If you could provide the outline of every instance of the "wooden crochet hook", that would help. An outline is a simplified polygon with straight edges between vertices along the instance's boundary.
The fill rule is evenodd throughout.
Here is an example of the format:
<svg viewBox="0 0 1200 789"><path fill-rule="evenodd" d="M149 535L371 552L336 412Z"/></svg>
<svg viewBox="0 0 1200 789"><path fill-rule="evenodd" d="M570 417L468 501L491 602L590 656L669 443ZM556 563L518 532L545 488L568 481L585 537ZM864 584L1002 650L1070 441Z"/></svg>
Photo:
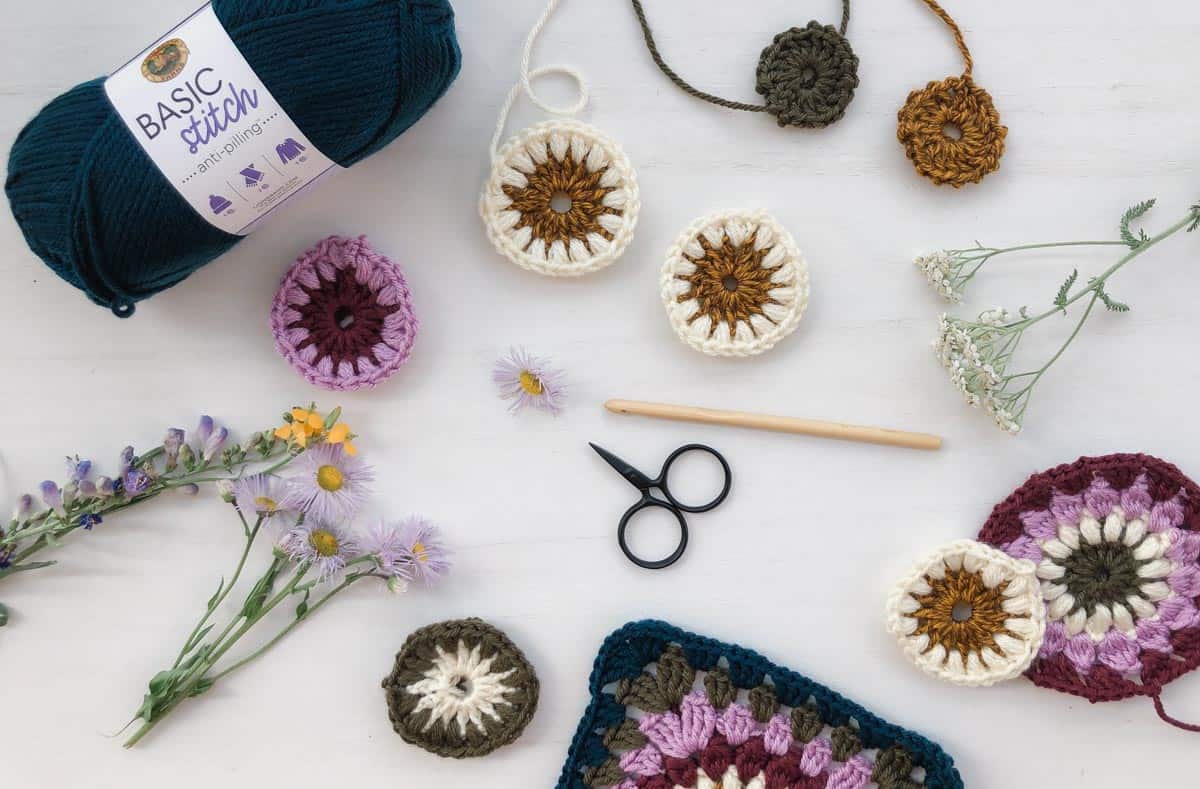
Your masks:
<svg viewBox="0 0 1200 789"><path fill-rule="evenodd" d="M943 439L936 435L779 416L686 406L614 399L605 402L605 408L614 413L705 424L713 424L806 435L840 440L853 441L924 450L939 450Z"/></svg>

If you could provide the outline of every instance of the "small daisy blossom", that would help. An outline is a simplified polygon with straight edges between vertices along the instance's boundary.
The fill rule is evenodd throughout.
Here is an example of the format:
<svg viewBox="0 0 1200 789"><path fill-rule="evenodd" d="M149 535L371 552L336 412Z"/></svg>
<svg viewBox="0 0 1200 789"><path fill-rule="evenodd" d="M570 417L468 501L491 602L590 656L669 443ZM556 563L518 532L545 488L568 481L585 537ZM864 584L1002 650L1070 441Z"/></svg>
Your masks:
<svg viewBox="0 0 1200 789"><path fill-rule="evenodd" d="M262 474L254 474L238 480L234 483L233 490L234 501L240 512L248 517L253 515L268 518L285 510L282 502L287 492L284 480L274 475Z"/></svg>
<svg viewBox="0 0 1200 789"><path fill-rule="evenodd" d="M307 521L289 530L279 542L279 547L296 563L309 563L317 572L318 578L323 581L342 570L350 560L356 558L357 548L352 538L339 527L320 523L316 521Z"/></svg>
<svg viewBox="0 0 1200 789"><path fill-rule="evenodd" d="M445 548L439 529L427 520L417 517L412 517L395 525L395 537L401 559L410 566L410 578L431 585L450 569L449 551Z"/></svg>
<svg viewBox="0 0 1200 789"><path fill-rule="evenodd" d="M556 415L561 413L566 396L565 377L561 370L551 367L548 360L530 354L522 348L515 348L497 362L493 372L493 380L499 388L501 398L514 401L509 410L515 413L527 407L533 407Z"/></svg>
<svg viewBox="0 0 1200 789"><path fill-rule="evenodd" d="M375 479L372 469L359 459L348 455L341 445L320 445L299 456L295 462L299 473L287 480L287 490L281 503L284 508L303 512L321 522L344 522L352 519L368 496L370 483Z"/></svg>

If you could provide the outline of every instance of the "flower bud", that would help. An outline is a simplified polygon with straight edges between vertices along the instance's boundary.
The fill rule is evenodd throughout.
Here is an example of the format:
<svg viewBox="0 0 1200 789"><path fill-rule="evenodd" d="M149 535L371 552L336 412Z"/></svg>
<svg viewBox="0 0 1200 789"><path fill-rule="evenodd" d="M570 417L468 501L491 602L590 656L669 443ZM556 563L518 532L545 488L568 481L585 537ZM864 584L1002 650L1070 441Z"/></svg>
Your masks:
<svg viewBox="0 0 1200 789"><path fill-rule="evenodd" d="M33 513L34 502L33 497L29 494L23 494L18 499L14 508L13 519L14 522L21 522L27 520Z"/></svg>
<svg viewBox="0 0 1200 789"><path fill-rule="evenodd" d="M235 486L232 480L227 479L223 479L216 482L216 488L223 501L227 503L234 503L236 499Z"/></svg>
<svg viewBox="0 0 1200 789"><path fill-rule="evenodd" d="M194 483L190 483L177 488L177 490L180 494L193 497L199 495L200 489L198 485Z"/></svg>
<svg viewBox="0 0 1200 789"><path fill-rule="evenodd" d="M180 452L185 440L185 433L182 429L174 428L170 428L167 432L163 442L164 454L166 462L165 470L170 471L177 467Z"/></svg>
<svg viewBox="0 0 1200 789"><path fill-rule="evenodd" d="M390 592L398 595L406 593L408 591L409 585L408 581L398 576L391 576L387 582L387 586Z"/></svg>

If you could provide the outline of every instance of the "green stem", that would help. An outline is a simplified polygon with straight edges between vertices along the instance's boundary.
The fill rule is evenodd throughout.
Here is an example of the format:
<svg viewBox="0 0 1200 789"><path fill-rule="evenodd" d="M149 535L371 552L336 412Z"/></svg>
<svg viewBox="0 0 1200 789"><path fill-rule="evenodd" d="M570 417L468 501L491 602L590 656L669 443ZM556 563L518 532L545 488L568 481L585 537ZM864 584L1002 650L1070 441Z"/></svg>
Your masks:
<svg viewBox="0 0 1200 789"><path fill-rule="evenodd" d="M1063 304L1035 317L1026 319L1015 325L1027 327L1046 318L1061 312L1090 293L1097 293L1111 276L1130 262L1154 246L1188 226L1197 218L1194 210L1164 231L1146 240L1130 251ZM1061 349L1055 358L1061 355Z"/></svg>
<svg viewBox="0 0 1200 789"><path fill-rule="evenodd" d="M295 629L300 623L311 616L336 595L370 573L362 573L348 576L339 585L328 592L315 603L303 615L298 616L275 636L258 649L211 677L214 683L258 658L268 651Z"/></svg>
<svg viewBox="0 0 1200 789"><path fill-rule="evenodd" d="M220 637L214 643L214 649L205 659L198 661L185 680L175 691L173 698L165 704L152 720L143 722L142 726L124 744L124 748L132 748L166 717L176 707L184 700L189 697L192 691L223 655L259 621L283 601L289 597L311 567L306 563L300 565L288 584L269 601L262 608L254 617L246 618L236 630L230 633L234 625L244 619L240 615L232 620Z"/></svg>
<svg viewBox="0 0 1200 789"><path fill-rule="evenodd" d="M260 515L253 527L249 527L240 511L239 516L248 531L245 547L241 555L233 575L227 585L223 580L217 596L207 608L205 613L192 631L182 648L172 667L177 668L183 661L188 652L195 648L195 641L198 635L216 610L225 600L238 582L242 573L252 546L260 530L263 520Z"/></svg>

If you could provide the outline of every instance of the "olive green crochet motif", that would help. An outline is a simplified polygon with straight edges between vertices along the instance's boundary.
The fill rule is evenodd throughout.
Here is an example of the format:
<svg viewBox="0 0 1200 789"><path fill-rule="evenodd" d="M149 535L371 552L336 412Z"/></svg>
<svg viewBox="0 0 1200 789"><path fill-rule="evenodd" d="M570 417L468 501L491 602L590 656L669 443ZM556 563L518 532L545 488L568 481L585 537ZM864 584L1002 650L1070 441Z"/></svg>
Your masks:
<svg viewBox="0 0 1200 789"><path fill-rule="evenodd" d="M539 682L532 665L504 633L480 619L466 619L433 624L412 633L397 654L393 671L383 682L391 721L396 732L407 742L443 757L461 758L482 756L518 739L535 713L539 697ZM435 716L435 710L459 710L458 715Z"/></svg>

